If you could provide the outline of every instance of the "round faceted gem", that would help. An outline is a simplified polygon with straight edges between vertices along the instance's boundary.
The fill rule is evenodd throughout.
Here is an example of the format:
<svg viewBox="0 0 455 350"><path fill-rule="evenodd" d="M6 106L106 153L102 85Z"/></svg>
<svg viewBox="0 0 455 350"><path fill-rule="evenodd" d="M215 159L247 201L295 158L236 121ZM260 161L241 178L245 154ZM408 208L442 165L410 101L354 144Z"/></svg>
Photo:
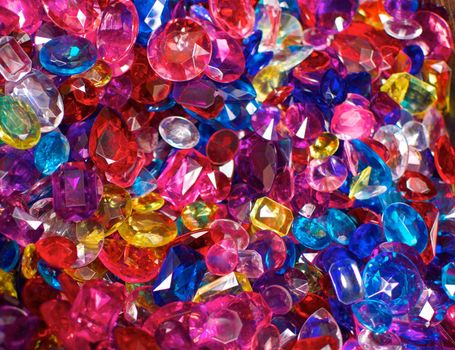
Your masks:
<svg viewBox="0 0 455 350"><path fill-rule="evenodd" d="M353 312L360 324L361 324L368 329L373 332L378 333L383 333L387 331L390 327L392 322L392 314L390 310L386 304L381 301L373 300L364 300L352 306Z"/></svg>
<svg viewBox="0 0 455 350"><path fill-rule="evenodd" d="M309 103L299 103L290 106L286 112L283 122L290 133L297 147L306 147L324 131L323 123L324 117L321 111L315 104Z"/></svg>
<svg viewBox="0 0 455 350"><path fill-rule="evenodd" d="M286 259L286 246L283 240L279 235L274 232L268 230L264 230L256 233L256 239L249 245L248 249L255 250L261 254L263 262L263 266L268 270L276 269L282 266Z"/></svg>
<svg viewBox="0 0 455 350"><path fill-rule="evenodd" d="M99 224L103 227L106 236L116 231L121 224L132 214L132 203L130 194L123 188L110 184L106 184L104 187L103 194L97 211L95 215Z"/></svg>
<svg viewBox="0 0 455 350"><path fill-rule="evenodd" d="M250 1L236 0L209 0L209 7L211 15L217 25L232 37L236 39L242 39L248 36L253 31L255 20L255 14L253 5Z"/></svg>
<svg viewBox="0 0 455 350"><path fill-rule="evenodd" d="M68 161L70 149L69 143L66 137L58 131L54 131L44 135L40 140L34 151L34 162L37 169L44 175L49 175L56 171L60 165Z"/></svg>
<svg viewBox="0 0 455 350"><path fill-rule="evenodd" d="M405 314L415 306L423 290L423 283L419 273L416 267L407 257L402 254L393 252L381 252L368 262L365 267L362 275L365 288L366 295L370 299L382 301L388 305L394 315L401 315Z"/></svg>
<svg viewBox="0 0 455 350"><path fill-rule="evenodd" d="M267 104L263 104L256 112L251 119L251 125L254 131L260 136L266 140L273 141L277 141L281 138L280 135L280 122L283 116L284 116L284 112L278 107L274 105Z"/></svg>
<svg viewBox="0 0 455 350"><path fill-rule="evenodd" d="M373 113L366 109L351 104L346 102L335 107L333 117L331 121L331 131L341 139L344 140L348 140L362 138L368 138L373 130L375 123L375 118Z"/></svg>
<svg viewBox="0 0 455 350"><path fill-rule="evenodd" d="M33 109L27 104L19 100L9 96L0 96L0 140L14 148L21 149L27 149L31 148L37 144L41 135L39 121Z"/></svg>
<svg viewBox="0 0 455 350"><path fill-rule="evenodd" d="M24 1L16 0L0 0L0 6L9 10L15 14L20 14L19 19L19 27L24 31L29 34L34 34L43 21L41 21L42 17L41 12L42 6L39 0Z"/></svg>
<svg viewBox="0 0 455 350"><path fill-rule="evenodd" d="M347 178L348 172L346 167L341 159L335 156L331 156L330 158L321 160L315 159L310 162L305 171L306 180L313 189L323 192L332 192L341 186Z"/></svg>
<svg viewBox="0 0 455 350"><path fill-rule="evenodd" d="M119 109L125 105L131 95L132 89L132 84L131 80L128 75L120 75L122 76L112 78L108 84L104 87L102 96L100 102L104 105L115 109Z"/></svg>
<svg viewBox="0 0 455 350"><path fill-rule="evenodd" d="M9 240L2 236L0 239L0 267L3 271L8 272L14 269L18 263L20 258L20 249L18 243L13 240Z"/></svg>
<svg viewBox="0 0 455 350"><path fill-rule="evenodd" d="M434 153L435 166L438 173L441 179L445 182L449 184L455 184L455 148L452 144L448 136L442 135L437 141Z"/></svg>
<svg viewBox="0 0 455 350"><path fill-rule="evenodd" d="M239 250L243 250L247 249L249 242L250 238L248 233L242 226L242 225L232 220L226 219L217 219L210 224L209 228L211 237L214 242L219 242L228 239L233 240L236 244Z"/></svg>
<svg viewBox="0 0 455 350"><path fill-rule="evenodd" d="M19 16L10 10L2 6L1 2L0 5L1 9L0 14L0 22L2 23L0 26L0 35L5 36L9 35L10 33L19 28Z"/></svg>
<svg viewBox="0 0 455 350"><path fill-rule="evenodd" d="M320 308L308 317L308 318L302 326L298 335L298 340L309 338L312 338L320 336L328 336L332 337L338 341L338 349L340 349L342 345L342 337L340 329L336 321L332 315L324 308Z"/></svg>
<svg viewBox="0 0 455 350"><path fill-rule="evenodd" d="M435 186L431 180L423 174L416 172L410 171L406 171L403 175L398 181L397 188L402 193L404 198L415 201L420 201L429 200L433 198L437 195L437 190Z"/></svg>
<svg viewBox="0 0 455 350"><path fill-rule="evenodd" d="M192 231L208 227L213 220L215 216L217 210L217 206L199 201L186 205L182 210L181 217L182 221L186 228Z"/></svg>
<svg viewBox="0 0 455 350"><path fill-rule="evenodd" d="M188 18L178 18L168 22L163 30L150 38L147 49L147 54L149 62L152 68L158 75L164 79L172 81L187 81L196 77L206 69L210 61L212 50L212 46L209 38L204 28L199 24L193 20Z"/></svg>
<svg viewBox="0 0 455 350"><path fill-rule="evenodd" d="M138 14L136 8L132 2L124 0L120 0L110 4L104 9L102 18L96 34L96 42L99 54L102 59L107 62L113 62L120 61L131 51L137 36L139 28L139 23Z"/></svg>
<svg viewBox="0 0 455 350"><path fill-rule="evenodd" d="M222 129L212 134L208 141L206 146L206 150L207 158L214 164L220 165L224 164L233 159L238 149L239 145L239 139L237 133L229 129Z"/></svg>
<svg viewBox="0 0 455 350"><path fill-rule="evenodd" d="M318 136L314 142L310 147L310 154L312 158L317 159L323 159L332 156L337 151L339 146L339 142L338 138L334 135L330 133L324 132Z"/></svg>
<svg viewBox="0 0 455 350"><path fill-rule="evenodd" d="M198 144L200 137L199 131L192 122L187 119L183 117L177 116L170 116L162 120L159 125L159 132L164 141L174 148L181 149L189 149L194 147Z"/></svg>
<svg viewBox="0 0 455 350"><path fill-rule="evenodd" d="M61 0L43 0L42 2L47 15L55 24L67 31L72 33L83 34L89 32L93 32L100 25L101 12L99 4L97 0L85 0L76 2L69 0L59 1Z"/></svg>
<svg viewBox="0 0 455 350"><path fill-rule="evenodd" d="M207 321L205 325L207 334L209 338L213 339L222 344L226 344L237 341L241 331L242 327L242 322L238 312L227 309L220 309L210 314Z"/></svg>
<svg viewBox="0 0 455 350"><path fill-rule="evenodd" d="M89 80L96 88L102 87L108 84L112 77L112 70L108 64L102 60L98 60L92 68L78 76Z"/></svg>
<svg viewBox="0 0 455 350"><path fill-rule="evenodd" d="M223 172L214 170L215 171L208 172L204 174L199 187L202 200L213 203L218 203L226 199L229 195L231 188L231 180Z"/></svg>
<svg viewBox="0 0 455 350"><path fill-rule="evenodd" d="M412 207L404 203L393 203L385 208L383 214L382 219L385 237L390 242L401 242L413 247L421 253L426 248L428 241L428 229L419 213Z"/></svg>
<svg viewBox="0 0 455 350"><path fill-rule="evenodd" d="M63 118L64 112L64 107L62 97L51 79L39 71L33 70L32 72L16 83L7 83L5 87L5 92L10 95L30 105L35 112L41 125L41 132L50 132L59 126Z"/></svg>
<svg viewBox="0 0 455 350"><path fill-rule="evenodd" d="M213 274L222 276L226 275L230 273L234 270L238 263L238 255L236 242L231 239L226 239L214 244L208 250L205 259L208 271Z"/></svg>
<svg viewBox="0 0 455 350"><path fill-rule="evenodd" d="M76 260L77 256L76 246L72 241L67 238L58 236L54 236L41 239L36 243L36 247L37 251L41 258L45 260L50 266L57 268L68 268L73 265Z"/></svg>
<svg viewBox="0 0 455 350"><path fill-rule="evenodd" d="M402 350L402 343L399 336L392 332L378 333L372 332L367 329L363 329L360 333L358 337L358 342L362 350Z"/></svg>
<svg viewBox="0 0 455 350"><path fill-rule="evenodd" d="M96 62L97 54L96 49L90 41L84 38L70 35L63 35L51 40L46 43L40 51L39 57L42 65L45 69L54 74L59 75L68 76L85 72L94 66Z"/></svg>
<svg viewBox="0 0 455 350"><path fill-rule="evenodd" d="M314 218L308 218L299 216L294 220L293 227L293 233L295 238L302 244L306 247L316 250L320 250L325 248L331 243L331 239L324 224L320 219Z"/></svg>
<svg viewBox="0 0 455 350"><path fill-rule="evenodd" d="M135 212L118 228L118 231L124 240L137 247L143 248L164 246L174 240L177 235L177 230L176 223L162 213L152 211L152 212L139 213Z"/></svg>
<svg viewBox="0 0 455 350"><path fill-rule="evenodd" d="M292 309L293 303L291 295L287 289L279 285L270 285L260 292L262 296L270 308L274 315L285 315Z"/></svg>
<svg viewBox="0 0 455 350"><path fill-rule="evenodd" d="M260 102L264 102L270 94L277 88L284 85L285 77L276 66L267 66L257 73L253 79L252 83L257 95L256 99Z"/></svg>
<svg viewBox="0 0 455 350"><path fill-rule="evenodd" d="M451 262L446 265L442 268L442 271L441 284L448 297L453 300L455 300L455 262Z"/></svg>
<svg viewBox="0 0 455 350"><path fill-rule="evenodd" d="M276 326L272 324L264 327L259 328L255 334L253 339L252 346L251 350L263 350L261 349L280 350L280 333Z"/></svg>
<svg viewBox="0 0 455 350"><path fill-rule="evenodd" d="M59 88L59 90L63 98L64 106L64 123L73 123L81 121L88 117L96 110L99 100L98 92L92 83L84 78L78 78L72 77L65 81Z"/></svg>

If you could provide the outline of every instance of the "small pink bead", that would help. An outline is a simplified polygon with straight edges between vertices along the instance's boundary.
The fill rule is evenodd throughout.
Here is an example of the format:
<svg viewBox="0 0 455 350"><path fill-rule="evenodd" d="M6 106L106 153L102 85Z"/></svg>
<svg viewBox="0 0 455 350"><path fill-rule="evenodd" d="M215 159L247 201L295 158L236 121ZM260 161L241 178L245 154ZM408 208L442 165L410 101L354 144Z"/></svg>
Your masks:
<svg viewBox="0 0 455 350"><path fill-rule="evenodd" d="M226 275L234 270L238 263L238 257L237 246L235 242L231 239L227 239L213 245L208 251L206 257L206 264L208 269L212 274L219 275Z"/></svg>
<svg viewBox="0 0 455 350"><path fill-rule="evenodd" d="M284 315L288 313L291 309L293 305L292 298L288 290L280 285L270 285L261 292L261 294L268 305L272 311L274 315Z"/></svg>

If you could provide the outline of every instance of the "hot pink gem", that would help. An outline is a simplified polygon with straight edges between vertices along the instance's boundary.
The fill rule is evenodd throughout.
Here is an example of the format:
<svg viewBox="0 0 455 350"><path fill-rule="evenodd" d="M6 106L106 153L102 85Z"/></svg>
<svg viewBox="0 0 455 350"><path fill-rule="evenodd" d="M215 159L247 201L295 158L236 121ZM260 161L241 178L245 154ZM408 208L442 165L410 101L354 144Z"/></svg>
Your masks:
<svg viewBox="0 0 455 350"><path fill-rule="evenodd" d="M212 50L212 46L208 35L204 28L199 24L193 20L188 18L177 18L167 23L163 30L150 38L147 49L147 54L149 62L152 68L158 75L164 79L172 81L187 81L193 79L203 72L207 67L210 61Z"/></svg>
<svg viewBox="0 0 455 350"><path fill-rule="evenodd" d="M291 309L293 305L292 299L291 295L287 289L279 285L271 285L262 290L261 294L268 305L272 311L274 315L283 315L288 313Z"/></svg>
<svg viewBox="0 0 455 350"><path fill-rule="evenodd" d="M223 344L226 344L237 340L240 334L242 327L242 322L237 312L226 309L220 309L209 316L204 328L206 328L205 333L206 338L210 339L214 339Z"/></svg>
<svg viewBox="0 0 455 350"><path fill-rule="evenodd" d="M0 36L4 36L8 35L19 26L19 17L14 13L8 9L2 6L0 6Z"/></svg>
<svg viewBox="0 0 455 350"><path fill-rule="evenodd" d="M308 146L318 137L320 133L324 131L323 125L324 117L322 113L316 105L309 103L299 103L290 106L287 110L283 122L289 133L293 138L293 143L296 147L303 148Z"/></svg>
<svg viewBox="0 0 455 350"><path fill-rule="evenodd" d="M51 20L58 26L71 33L82 34L96 30L100 23L101 15L101 11L99 5L98 0L80 0L76 1L72 0L42 0L46 13Z"/></svg>
<svg viewBox="0 0 455 350"><path fill-rule="evenodd" d="M12 12L20 16L19 25L21 29L29 34L32 34L38 29L42 22L41 19L41 12L42 6L41 1L37 0L0 0L0 6L6 8Z"/></svg>
<svg viewBox="0 0 455 350"><path fill-rule="evenodd" d="M371 133L375 124L375 118L373 113L366 109L345 102L335 107L333 117L331 121L331 131L339 138L343 140L347 140L363 138L367 138Z"/></svg>
<svg viewBox="0 0 455 350"><path fill-rule="evenodd" d="M211 246L207 253L206 258L206 264L209 271L213 274L222 276L227 274L233 271L237 265L238 261L237 245L233 240L229 239L225 239Z"/></svg>
<svg viewBox="0 0 455 350"><path fill-rule="evenodd" d="M326 192L332 192L340 187L346 179L348 174L347 168L341 159L335 156L331 156L329 159L317 160L315 159L310 162L305 171L306 180L311 187L317 191Z"/></svg>
<svg viewBox="0 0 455 350"><path fill-rule="evenodd" d="M139 26L138 14L134 5L131 1L119 0L109 5L104 11L97 34L97 45L99 54L102 59L108 62L114 62L122 60L132 49L137 37Z"/></svg>

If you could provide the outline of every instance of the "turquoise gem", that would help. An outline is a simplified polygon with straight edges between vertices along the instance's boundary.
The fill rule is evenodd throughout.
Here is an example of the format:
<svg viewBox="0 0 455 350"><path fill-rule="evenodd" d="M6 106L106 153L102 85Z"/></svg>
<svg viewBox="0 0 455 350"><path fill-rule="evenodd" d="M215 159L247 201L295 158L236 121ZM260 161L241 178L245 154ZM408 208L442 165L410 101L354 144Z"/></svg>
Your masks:
<svg viewBox="0 0 455 350"><path fill-rule="evenodd" d="M416 304L423 290L423 282L419 273L415 265L407 257L402 254L394 252L381 252L366 264L362 274L366 295L369 299L378 300L387 304L391 310L393 315L403 315L409 312Z"/></svg>
<svg viewBox="0 0 455 350"><path fill-rule="evenodd" d="M352 310L359 323L369 330L376 333L383 333L387 331L390 327L392 322L392 314L388 306L384 302L375 300L367 299L369 300L360 301L359 303L352 305Z"/></svg>
<svg viewBox="0 0 455 350"><path fill-rule="evenodd" d="M354 260L348 259L335 261L329 268L329 274L336 294L339 301L344 304L349 305L363 299L364 293L364 289L360 272L357 264Z"/></svg>
<svg viewBox="0 0 455 350"><path fill-rule="evenodd" d="M428 229L423 219L417 211L409 205L402 203L393 203L386 207L383 213L382 218L385 237L390 242L400 242L415 248L420 253L424 251L428 242Z"/></svg>
<svg viewBox="0 0 455 350"><path fill-rule="evenodd" d="M55 38L47 42L42 48L39 55L40 61L43 67L51 73L63 76L68 76L85 72L95 65L97 57L97 49L90 41L84 38L70 35L64 35Z"/></svg>
<svg viewBox="0 0 455 350"><path fill-rule="evenodd" d="M42 136L34 151L34 162L37 169L44 175L49 175L59 168L60 165L68 161L70 149L69 143L66 137L58 131L54 131Z"/></svg>
<svg viewBox="0 0 455 350"><path fill-rule="evenodd" d="M298 241L306 247L316 250L321 250L327 247L331 243L331 239L328 233L324 223L320 218L307 218L299 216L294 220L292 229L295 237Z"/></svg>
<svg viewBox="0 0 455 350"><path fill-rule="evenodd" d="M455 262L451 262L443 267L442 272L442 286L447 295L450 299L455 300Z"/></svg>
<svg viewBox="0 0 455 350"><path fill-rule="evenodd" d="M349 244L351 233L356 229L356 225L353 219L342 211L337 209L329 209L325 218L325 221L328 233L333 240L341 244L345 245Z"/></svg>
<svg viewBox="0 0 455 350"><path fill-rule="evenodd" d="M37 265L38 271L41 276L45 281L48 284L55 289L62 291L62 287L58 279L59 274L58 270L54 269L47 264L43 260L39 260Z"/></svg>

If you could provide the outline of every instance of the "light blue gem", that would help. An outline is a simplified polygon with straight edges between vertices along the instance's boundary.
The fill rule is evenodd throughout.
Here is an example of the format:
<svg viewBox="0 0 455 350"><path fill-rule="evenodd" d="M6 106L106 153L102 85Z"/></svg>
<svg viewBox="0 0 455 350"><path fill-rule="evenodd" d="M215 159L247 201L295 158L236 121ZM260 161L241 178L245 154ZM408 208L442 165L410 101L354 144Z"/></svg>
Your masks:
<svg viewBox="0 0 455 350"><path fill-rule="evenodd" d="M55 289L62 291L62 287L58 279L59 274L58 270L54 269L47 264L42 260L39 260L37 266L38 271L41 276L45 281L48 284Z"/></svg>
<svg viewBox="0 0 455 350"><path fill-rule="evenodd" d="M405 255L394 252L381 252L368 262L363 271L363 279L366 295L370 299L384 301L390 308L393 315L402 315L408 313L416 304L423 290L423 282L419 273L416 267Z"/></svg>
<svg viewBox="0 0 455 350"><path fill-rule="evenodd" d="M352 305L352 310L358 321L362 325L369 330L376 333L383 333L387 331L390 327L392 322L392 314L388 306L384 302L369 299L369 300L360 301L359 303Z"/></svg>
<svg viewBox="0 0 455 350"><path fill-rule="evenodd" d="M404 203L393 203L385 208L382 217L384 232L386 238L388 242L400 242L415 248L420 253L424 251L428 242L428 229L423 219L415 209Z"/></svg>
<svg viewBox="0 0 455 350"><path fill-rule="evenodd" d="M329 209L325 218L325 221L328 233L333 240L341 244L345 245L349 244L351 233L356 229L356 225L353 219L342 211L337 209Z"/></svg>
<svg viewBox="0 0 455 350"><path fill-rule="evenodd" d="M90 41L84 38L70 35L63 35L55 38L47 42L40 51L39 57L42 65L46 70L54 74L65 76L69 76L82 73L93 67L96 62L97 56L97 49Z"/></svg>
<svg viewBox="0 0 455 350"><path fill-rule="evenodd" d="M364 293L364 289L359 269L356 262L350 259L344 259L334 262L329 269L329 274L336 294L339 301L344 304L349 305L363 299Z"/></svg>
<svg viewBox="0 0 455 350"><path fill-rule="evenodd" d="M306 247L316 250L321 250L327 247L331 243L331 239L324 224L320 218L307 218L299 216L294 220L292 229L295 237L298 241Z"/></svg>
<svg viewBox="0 0 455 350"><path fill-rule="evenodd" d="M49 175L56 171L60 165L68 161L70 149L69 143L66 137L61 133L57 131L54 131L43 135L38 144L34 150L34 162L37 169L44 175Z"/></svg>
<svg viewBox="0 0 455 350"><path fill-rule="evenodd" d="M450 263L444 266L442 270L442 286L447 295L450 299L455 300L455 262L450 262Z"/></svg>

